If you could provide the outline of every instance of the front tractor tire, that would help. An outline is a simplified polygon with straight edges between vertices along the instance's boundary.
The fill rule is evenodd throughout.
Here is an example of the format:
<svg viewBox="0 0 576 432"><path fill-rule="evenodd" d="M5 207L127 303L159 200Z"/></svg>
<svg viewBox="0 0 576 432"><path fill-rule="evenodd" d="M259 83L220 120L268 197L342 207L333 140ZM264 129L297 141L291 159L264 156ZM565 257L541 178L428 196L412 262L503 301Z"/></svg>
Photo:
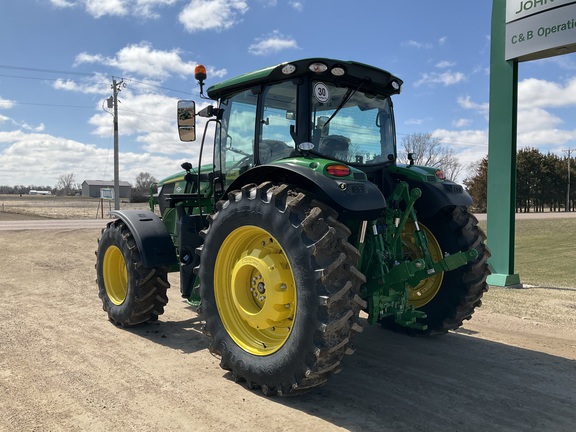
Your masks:
<svg viewBox="0 0 576 432"><path fill-rule="evenodd" d="M96 253L96 263L97 283L104 310L107 312L109 320L116 324L128 327L156 320L164 311L164 307L168 301L166 293L169 286L167 278L167 268L163 267L153 268L144 267L140 258L140 254L133 235L123 221L117 220L109 223L102 233Z"/></svg>
<svg viewBox="0 0 576 432"><path fill-rule="evenodd" d="M417 309L426 313L427 318L418 320L429 327L423 331L411 329L403 329L411 333L440 334L459 328L464 320L470 319L476 307L480 307L483 294L489 289L485 279L490 273L487 262L490 253L485 244L486 235L479 227L477 219L463 206L444 208L431 218L420 218L420 226L426 233L430 253L433 261L438 262L446 253L450 254L475 248L478 253L476 260L454 270L434 274L420 282L417 286L409 287L409 303ZM414 248L409 239L413 239L414 223L408 223L403 234L404 244L408 255ZM383 325L397 328L396 324L386 320Z"/></svg>
<svg viewBox="0 0 576 432"><path fill-rule="evenodd" d="M228 370L236 381L246 381L249 388L261 388L265 395L292 394L323 384L330 375L340 370L342 357L353 352L351 338L362 329L358 322L359 310L366 305L357 294L366 278L354 267L360 253L347 241L351 231L336 219L336 212L286 185L277 185L267 182L260 185L247 185L240 191L231 192L227 199L217 203L217 212L208 218L209 226L202 234L205 243L197 250L201 258L198 270L202 303L201 310L206 322L206 331L212 339L211 350L221 357L221 368Z"/></svg>

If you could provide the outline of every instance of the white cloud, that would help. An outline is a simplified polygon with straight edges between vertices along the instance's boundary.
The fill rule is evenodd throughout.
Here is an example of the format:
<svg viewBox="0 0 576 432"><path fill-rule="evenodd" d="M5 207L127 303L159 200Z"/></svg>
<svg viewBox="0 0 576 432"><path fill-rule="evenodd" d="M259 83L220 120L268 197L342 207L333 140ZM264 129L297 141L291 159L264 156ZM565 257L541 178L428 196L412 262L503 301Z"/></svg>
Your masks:
<svg viewBox="0 0 576 432"><path fill-rule="evenodd" d="M50 0L51 4L56 7L61 8L72 7L76 5L76 2L68 0Z"/></svg>
<svg viewBox="0 0 576 432"><path fill-rule="evenodd" d="M79 81L67 79L56 79L52 85L53 88L57 90L62 90L86 94L90 94L101 95L110 93L110 77L102 74L94 74L93 78L88 81Z"/></svg>
<svg viewBox="0 0 576 432"><path fill-rule="evenodd" d="M177 48L168 51L158 50L154 49L150 43L144 41L137 44L129 45L118 51L114 57L106 57L99 54L91 54L84 52L77 55L74 64L77 65L84 63L97 63L118 68L124 73L129 73L152 78L163 80L174 74L185 76L194 74L194 69L197 63L184 61L181 56L181 50ZM222 77L226 75L226 69L216 69L208 67L210 76Z"/></svg>
<svg viewBox="0 0 576 432"><path fill-rule="evenodd" d="M104 64L110 60L103 56L98 54L91 54L84 52L82 52L76 56L74 62L74 66L77 66L84 63L102 63Z"/></svg>
<svg viewBox="0 0 576 432"><path fill-rule="evenodd" d="M9 125L22 129L33 131L42 131L46 128L43 122L38 125L34 126L29 124L25 122L19 122L8 116L0 115L0 124ZM15 104L15 102L8 100L0 98L0 109L8 109L12 108Z"/></svg>
<svg viewBox="0 0 576 432"><path fill-rule="evenodd" d="M549 112L544 109L537 107L533 107L527 108L518 108L518 118L517 127L519 133L531 132L547 130L553 128L562 123L562 120L558 117Z"/></svg>
<svg viewBox="0 0 576 432"><path fill-rule="evenodd" d="M561 117L552 112L555 108L576 107L576 78L572 78L564 83L559 83L533 78L529 78L518 83L518 115L517 126L518 134L517 139L518 147L534 147L554 145L563 145L576 140L576 131L558 128L564 123Z"/></svg>
<svg viewBox="0 0 576 432"><path fill-rule="evenodd" d="M60 137L39 133L27 133L20 130L10 132L0 132L0 164L3 168L0 172L0 185L14 185L14 178L26 179L26 185L56 185L59 176L65 173L74 173L77 181L81 182L87 179L94 179L111 180L113 176L113 156L110 149L99 148L94 145L79 142ZM181 159L172 158L144 153L124 152L121 148L119 156L120 179L133 183L137 175L143 171L148 172L158 178L162 178L180 170Z"/></svg>
<svg viewBox="0 0 576 432"><path fill-rule="evenodd" d="M519 148L524 147L537 147L554 145L560 146L570 142L576 141L576 130L560 129L559 126L564 122L561 118L542 108L538 107L518 107L517 136L517 144Z"/></svg>
<svg viewBox="0 0 576 432"><path fill-rule="evenodd" d="M458 97L457 102L462 108L472 110L478 111L484 114L487 114L489 109L489 103L477 103L472 101L470 96L466 96L464 97Z"/></svg>
<svg viewBox="0 0 576 432"><path fill-rule="evenodd" d="M527 133L518 133L517 143L519 148L528 147L557 146L561 146L569 142L576 140L576 130L547 129L547 130L534 131Z"/></svg>
<svg viewBox="0 0 576 432"><path fill-rule="evenodd" d="M239 20L239 16L247 12L248 8L247 2L242 0L191 0L189 4L183 8L179 15L179 21L182 23L186 30L192 33L195 32L209 30L215 30L220 31L225 30L235 25Z"/></svg>
<svg viewBox="0 0 576 432"><path fill-rule="evenodd" d="M106 16L134 16L142 18L157 18L160 16L156 11L157 8L174 5L180 0L75 0L50 0L52 5L58 8L83 7L87 13L95 18L100 18Z"/></svg>
<svg viewBox="0 0 576 432"><path fill-rule="evenodd" d="M402 47L403 46L410 47L420 49L431 49L435 47L435 43L431 42L421 42L414 40L411 39L401 42ZM447 36L446 38L445 36L438 39L437 44L439 46L444 46L447 40Z"/></svg>
<svg viewBox="0 0 576 432"><path fill-rule="evenodd" d="M409 125L421 125L424 123L424 119L409 119L405 121L404 124Z"/></svg>
<svg viewBox="0 0 576 432"><path fill-rule="evenodd" d="M288 49L297 49L299 48L296 41L291 37L283 35L277 31L275 31L271 34L259 39L248 48L249 53L256 55L267 55L276 53Z"/></svg>
<svg viewBox="0 0 576 432"><path fill-rule="evenodd" d="M419 80L414 83L414 87L418 87L422 85L428 85L432 86L438 84L449 86L461 83L467 80L466 76L461 72L446 71L441 73L424 73Z"/></svg>
<svg viewBox="0 0 576 432"><path fill-rule="evenodd" d="M465 130L455 131L443 129L437 129L431 132L432 136L439 139L443 145L452 149L456 152L462 165L465 166L472 162L476 162L486 156L488 152L488 130Z"/></svg>
<svg viewBox="0 0 576 432"><path fill-rule="evenodd" d="M160 132L163 136L159 152L174 152L169 148L162 151L164 145L173 142L179 142L175 125L175 110L177 99L162 95L154 94L134 94L128 86L119 95L118 113L119 117L119 135L126 136ZM95 127L94 134L103 137L109 137L113 134L111 117L108 112L99 112L90 118L89 123Z"/></svg>
<svg viewBox="0 0 576 432"><path fill-rule="evenodd" d="M434 66L437 68L449 68L454 66L457 64L454 62L444 61L440 61Z"/></svg>
<svg viewBox="0 0 576 432"><path fill-rule="evenodd" d="M298 1L289 1L289 5L293 8L299 12L302 12L304 7L302 2Z"/></svg>
<svg viewBox="0 0 576 432"><path fill-rule="evenodd" d="M26 122L20 123L14 122L14 124L22 129L29 131L38 132L43 132L45 129L45 125L44 123L40 123L40 124L35 126L31 125Z"/></svg>
<svg viewBox="0 0 576 432"><path fill-rule="evenodd" d="M463 128L469 126L472 122L472 120L463 118L459 118L461 119L454 119L452 123L453 127L458 128Z"/></svg>
<svg viewBox="0 0 576 432"><path fill-rule="evenodd" d="M424 49L429 49L433 48L433 44L431 43L424 43L413 40L409 40L401 43L402 46L415 47L413 48Z"/></svg>
<svg viewBox="0 0 576 432"><path fill-rule="evenodd" d="M576 77L569 80L564 84L532 78L522 80L518 85L518 103L519 107L559 107L576 105Z"/></svg>
<svg viewBox="0 0 576 432"><path fill-rule="evenodd" d="M86 0L85 5L86 10L88 13L96 18L99 18L106 15L117 16L124 16L129 14L128 3L130 3L126 0Z"/></svg>
<svg viewBox="0 0 576 432"><path fill-rule="evenodd" d="M14 101L6 99L3 99L1 96L0 99L0 109L9 109L13 107L14 105Z"/></svg>
<svg viewBox="0 0 576 432"><path fill-rule="evenodd" d="M149 18L159 18L160 14L156 12L156 8L161 7L170 6L178 2L180 0L136 0L133 6L133 10L135 15L142 17Z"/></svg>
<svg viewBox="0 0 576 432"><path fill-rule="evenodd" d="M576 130L566 129L561 128L564 122L561 116L555 114L552 110L559 108L574 107L576 103L576 78L572 78L563 84L539 79L530 78L520 81L518 86L517 137L518 148L529 147L541 148L545 147L549 150L558 152L563 145L576 141ZM484 114L487 119L489 108L489 103L478 103L473 101L470 96L458 97L457 102L462 108ZM453 127L459 127L455 123Z"/></svg>

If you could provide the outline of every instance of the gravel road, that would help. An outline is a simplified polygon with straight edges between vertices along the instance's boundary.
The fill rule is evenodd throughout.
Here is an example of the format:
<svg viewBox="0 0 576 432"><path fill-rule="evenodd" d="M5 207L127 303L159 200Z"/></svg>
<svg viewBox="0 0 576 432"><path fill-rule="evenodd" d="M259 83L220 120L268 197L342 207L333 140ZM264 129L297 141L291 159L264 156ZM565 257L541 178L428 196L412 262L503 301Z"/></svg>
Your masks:
<svg viewBox="0 0 576 432"><path fill-rule="evenodd" d="M127 330L111 325L102 309L95 282L94 253L100 227L72 228L69 221L59 221L67 227L44 226L39 229L20 229L0 232L0 287L2 311L0 318L0 431L114 431L346 431L573 431L576 420L576 327L565 325L554 314L576 313L575 291L545 290L547 297L558 296L560 306L545 314L546 320L495 313L489 290L484 305L462 329L437 338L406 337L376 327L367 327L356 341L356 353L345 360L344 369L324 386L305 395L289 398L269 398L233 382L208 350L209 339L200 332L202 323L193 311L179 298L178 275L170 274L169 302L159 322ZM522 290L516 290L515 307L523 304Z"/></svg>

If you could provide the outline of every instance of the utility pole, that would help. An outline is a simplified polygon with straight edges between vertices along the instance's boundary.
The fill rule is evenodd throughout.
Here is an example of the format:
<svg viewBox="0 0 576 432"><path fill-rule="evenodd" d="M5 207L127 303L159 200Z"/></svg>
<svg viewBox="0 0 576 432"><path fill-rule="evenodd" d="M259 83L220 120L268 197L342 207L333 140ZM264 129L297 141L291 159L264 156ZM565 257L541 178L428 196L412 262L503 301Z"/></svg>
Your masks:
<svg viewBox="0 0 576 432"><path fill-rule="evenodd" d="M567 154L567 164L568 168L567 177L567 191L566 196L565 211L568 212L570 211L570 194L571 172L571 152L575 150L576 149L567 149L562 151Z"/></svg>
<svg viewBox="0 0 576 432"><path fill-rule="evenodd" d="M124 83L122 79L118 83L114 77L113 80L112 86L113 92L113 97L114 119L114 209L119 211L120 207L120 201L119 178L119 160L118 154L119 154L118 131L118 94L121 90L120 86Z"/></svg>

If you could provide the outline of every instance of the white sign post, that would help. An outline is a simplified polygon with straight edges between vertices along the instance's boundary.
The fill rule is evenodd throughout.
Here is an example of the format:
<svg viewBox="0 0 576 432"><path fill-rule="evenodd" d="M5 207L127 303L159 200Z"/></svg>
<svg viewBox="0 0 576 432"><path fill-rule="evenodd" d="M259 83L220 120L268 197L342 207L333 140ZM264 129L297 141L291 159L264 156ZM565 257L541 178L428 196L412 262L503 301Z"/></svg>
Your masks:
<svg viewBox="0 0 576 432"><path fill-rule="evenodd" d="M576 0L507 0L506 7L506 32L505 59L523 61L534 60L572 52L576 52Z"/></svg>
<svg viewBox="0 0 576 432"><path fill-rule="evenodd" d="M114 189L112 188L100 188L100 199L99 208L101 211L101 217L103 220L103 201L106 200L109 202L109 211L111 211L111 203L113 199L114 201ZM97 208L96 219L98 214L98 209Z"/></svg>

